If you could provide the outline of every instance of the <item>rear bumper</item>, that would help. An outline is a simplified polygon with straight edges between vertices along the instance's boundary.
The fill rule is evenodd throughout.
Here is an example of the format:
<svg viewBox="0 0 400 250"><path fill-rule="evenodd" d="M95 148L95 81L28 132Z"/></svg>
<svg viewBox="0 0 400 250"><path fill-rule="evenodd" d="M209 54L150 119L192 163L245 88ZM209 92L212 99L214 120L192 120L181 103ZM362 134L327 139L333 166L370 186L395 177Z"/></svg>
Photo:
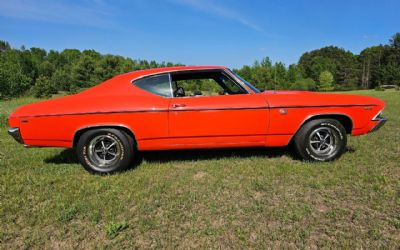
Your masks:
<svg viewBox="0 0 400 250"><path fill-rule="evenodd" d="M16 141L22 144L23 144L23 141L20 133L19 128L9 128L8 130L8 134L12 136Z"/></svg>

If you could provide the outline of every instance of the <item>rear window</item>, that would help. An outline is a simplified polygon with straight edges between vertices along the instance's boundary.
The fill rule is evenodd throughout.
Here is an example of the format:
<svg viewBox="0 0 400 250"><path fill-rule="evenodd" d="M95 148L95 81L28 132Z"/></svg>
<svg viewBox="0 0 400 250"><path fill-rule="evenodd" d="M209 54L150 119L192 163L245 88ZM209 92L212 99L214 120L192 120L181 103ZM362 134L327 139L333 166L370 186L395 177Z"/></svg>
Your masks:
<svg viewBox="0 0 400 250"><path fill-rule="evenodd" d="M147 77L140 79L134 81L133 84L140 88L144 90L163 97L172 97L171 90L170 78L168 74L162 74L164 75L159 75Z"/></svg>

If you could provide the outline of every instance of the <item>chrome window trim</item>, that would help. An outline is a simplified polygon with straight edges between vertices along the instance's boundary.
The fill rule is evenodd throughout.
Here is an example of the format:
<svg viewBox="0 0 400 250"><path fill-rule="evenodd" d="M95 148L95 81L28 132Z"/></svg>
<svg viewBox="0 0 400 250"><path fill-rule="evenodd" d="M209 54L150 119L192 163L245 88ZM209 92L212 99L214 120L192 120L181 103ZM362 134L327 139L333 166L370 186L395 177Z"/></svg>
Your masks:
<svg viewBox="0 0 400 250"><path fill-rule="evenodd" d="M252 93L252 90L251 90L244 84L233 74L231 72L229 69L222 69L222 72L226 75L236 84L247 93L242 93L244 94L248 94Z"/></svg>
<svg viewBox="0 0 400 250"><path fill-rule="evenodd" d="M242 81L229 69L223 69L224 72L228 74L232 79L233 77L234 82L235 82L240 85L243 89L247 91L247 94L253 93L254 94L258 94L254 91Z"/></svg>
<svg viewBox="0 0 400 250"><path fill-rule="evenodd" d="M143 75L135 78L130 81L132 85L133 85L141 89L141 88L137 86L134 82L141 79L149 77L153 77L155 76L168 74L169 75L170 87L172 96L170 97L166 97L155 94L145 90L143 90L157 96L164 98L175 98L173 95L172 80L171 73L186 72L208 71L209 70L218 70L220 71L232 80L235 84L240 85L238 86L246 92L242 94L250 94L255 93L254 91L245 84L232 73L230 69L224 68L201 68L203 69L199 69L177 70L173 70Z"/></svg>
<svg viewBox="0 0 400 250"><path fill-rule="evenodd" d="M172 86L172 82L171 73L168 73L170 86L170 90L171 94L170 98L174 98L173 90Z"/></svg>
<svg viewBox="0 0 400 250"><path fill-rule="evenodd" d="M131 84L140 89L154 95L162 98L166 98L169 99L173 97L172 91L171 77L169 72L161 72L163 73L150 74L135 78L136 79L131 80ZM154 77L161 76L164 75L168 75L169 82L170 87L170 91L172 95L172 96L168 97L159 95L141 88L135 84L135 80L136 81L146 78L149 78Z"/></svg>

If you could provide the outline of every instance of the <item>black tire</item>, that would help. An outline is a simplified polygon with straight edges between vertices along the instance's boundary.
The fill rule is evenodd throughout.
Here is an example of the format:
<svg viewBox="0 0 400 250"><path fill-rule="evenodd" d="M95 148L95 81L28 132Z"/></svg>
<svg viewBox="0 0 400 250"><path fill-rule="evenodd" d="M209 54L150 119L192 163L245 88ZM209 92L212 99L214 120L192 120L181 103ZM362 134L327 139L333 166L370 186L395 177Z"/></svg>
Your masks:
<svg viewBox="0 0 400 250"><path fill-rule="evenodd" d="M99 129L95 129L87 131L80 136L76 149L77 151L78 159L85 169L91 173L98 174L109 174L126 170L131 166L136 154L136 148L134 139L122 130L107 128L103 128Z"/></svg>
<svg viewBox="0 0 400 250"><path fill-rule="evenodd" d="M334 119L317 119L308 122L302 126L295 136L293 142L294 148L297 154L301 159L309 161L331 161L337 159L345 152L347 141L347 137L346 130L340 122Z"/></svg>

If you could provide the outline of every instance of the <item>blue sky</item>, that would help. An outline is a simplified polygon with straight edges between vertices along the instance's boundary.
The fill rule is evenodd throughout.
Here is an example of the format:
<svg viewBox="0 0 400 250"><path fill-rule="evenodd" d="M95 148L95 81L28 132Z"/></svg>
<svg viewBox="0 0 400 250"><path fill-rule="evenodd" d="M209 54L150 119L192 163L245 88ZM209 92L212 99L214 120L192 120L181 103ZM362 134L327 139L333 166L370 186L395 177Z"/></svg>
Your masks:
<svg viewBox="0 0 400 250"><path fill-rule="evenodd" d="M268 56L274 61L282 61L287 65L297 62L302 53L328 45L337 45L358 54L365 47L386 43L393 34L400 31L400 0L252 0L113 0L0 0L0 40L9 41L13 47L25 46L61 50L65 48L94 49L103 53L111 53L138 59L179 62L190 65L223 65L236 68L246 64L252 64L255 60Z"/></svg>

